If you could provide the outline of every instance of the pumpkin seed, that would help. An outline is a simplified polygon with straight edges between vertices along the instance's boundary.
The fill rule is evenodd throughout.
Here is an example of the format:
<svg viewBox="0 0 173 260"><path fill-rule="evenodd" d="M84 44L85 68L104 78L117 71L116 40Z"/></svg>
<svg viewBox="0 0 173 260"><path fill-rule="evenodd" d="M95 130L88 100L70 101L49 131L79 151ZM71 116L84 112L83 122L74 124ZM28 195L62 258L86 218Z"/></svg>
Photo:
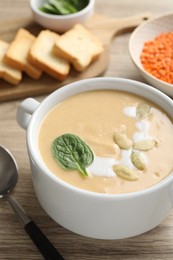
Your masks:
<svg viewBox="0 0 173 260"><path fill-rule="evenodd" d="M122 149L128 150L130 149L132 145L132 142L125 134L117 132L114 134L114 140L118 146Z"/></svg>
<svg viewBox="0 0 173 260"><path fill-rule="evenodd" d="M131 160L133 164L136 168L140 170L144 170L145 166L144 158L142 157L141 153L137 152L135 152L133 151L131 155Z"/></svg>
<svg viewBox="0 0 173 260"><path fill-rule="evenodd" d="M137 174L126 166L122 165L114 165L113 168L114 172L120 177L127 180L133 181L138 179L139 178Z"/></svg>
<svg viewBox="0 0 173 260"><path fill-rule="evenodd" d="M139 103L136 109L136 117L141 120L142 119L144 118L149 114L150 110L150 106L148 104L144 103Z"/></svg>
<svg viewBox="0 0 173 260"><path fill-rule="evenodd" d="M156 140L150 139L143 139L139 141L137 141L137 142L133 144L133 149L141 151L146 151L151 150L155 145L156 147L157 142Z"/></svg>

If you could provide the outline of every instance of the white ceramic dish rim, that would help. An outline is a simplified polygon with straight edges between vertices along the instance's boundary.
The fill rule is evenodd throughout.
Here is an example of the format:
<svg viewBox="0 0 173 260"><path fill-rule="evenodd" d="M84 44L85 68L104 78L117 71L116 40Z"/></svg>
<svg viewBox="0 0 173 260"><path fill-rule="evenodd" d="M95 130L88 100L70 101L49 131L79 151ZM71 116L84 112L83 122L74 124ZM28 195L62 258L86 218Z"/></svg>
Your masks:
<svg viewBox="0 0 173 260"><path fill-rule="evenodd" d="M61 20L73 18L80 16L81 16L89 10L87 9L92 9L93 5L94 7L95 0L89 0L89 2L86 7L79 11L75 13L66 15L60 15L56 14L58 15L49 14L45 13L38 9L38 7L37 5L36 7L35 0L30 0L30 3L31 7L34 11L34 12L38 13L38 14L53 20L53 19L57 19Z"/></svg>
<svg viewBox="0 0 173 260"><path fill-rule="evenodd" d="M135 65L148 77L154 80L160 84L161 85L165 85L163 86L172 88L172 92L173 90L173 84L170 84L163 81L155 77L151 74L146 71L143 67L141 63L139 64L135 61L131 47L135 37L138 32L139 31L143 28L145 27L152 22L162 19L164 19L164 17L172 16L173 18L173 13L165 13L167 14L157 16L143 23L136 28L131 35L129 41L129 53Z"/></svg>
<svg viewBox="0 0 173 260"><path fill-rule="evenodd" d="M62 180L58 177L53 174L47 167L44 167L42 163L40 163L39 157L36 152L32 141L33 137L33 133L34 121L36 120L37 116L40 112L40 111L52 97L55 92L62 93L68 91L68 90L81 85L83 83L90 81L94 83L95 81L99 82L108 81L113 81L117 80L121 83L129 81L135 85L137 85L145 91L146 89L154 94L161 96L164 101L169 103L169 105L173 107L173 101L168 96L157 89L148 85L144 83L133 80L123 78L103 77L97 78L87 79L81 80L77 82L71 83L62 88L58 89L51 94L46 97L40 104L33 114L29 122L27 133L27 144L30 156L35 164L36 164L41 171L54 181L59 183L65 188L69 189L74 192L84 195L89 196L93 196L102 199L116 200L120 200L120 199L124 200L138 196L142 196L149 193L152 193L161 188L167 185L172 182L173 184L173 174L171 174L163 180L157 184L146 189L129 193L121 194L105 194L94 192L84 190L76 187ZM89 91L90 90L84 90L84 92ZM130 91L125 90L123 91L130 92ZM69 95L72 96L73 94Z"/></svg>

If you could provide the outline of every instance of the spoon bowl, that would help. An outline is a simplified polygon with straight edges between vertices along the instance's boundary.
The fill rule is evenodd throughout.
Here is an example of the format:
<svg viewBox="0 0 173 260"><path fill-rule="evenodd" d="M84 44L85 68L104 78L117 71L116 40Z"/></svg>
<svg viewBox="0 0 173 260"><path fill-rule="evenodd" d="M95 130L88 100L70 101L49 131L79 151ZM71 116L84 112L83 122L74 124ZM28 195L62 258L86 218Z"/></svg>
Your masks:
<svg viewBox="0 0 173 260"><path fill-rule="evenodd" d="M10 152L5 148L2 146L0 146L0 198L5 197L13 209L20 221L23 225L25 230L33 241L37 247L44 257L45 259L50 260L59 260L64 259L59 253L38 227L31 219L24 210L13 197L9 194L13 189L16 186L18 178L18 167L16 162L14 158Z"/></svg>
<svg viewBox="0 0 173 260"><path fill-rule="evenodd" d="M4 147L0 146L0 198L12 191L15 186L16 186L18 179L18 167L14 158L13 157Z"/></svg>

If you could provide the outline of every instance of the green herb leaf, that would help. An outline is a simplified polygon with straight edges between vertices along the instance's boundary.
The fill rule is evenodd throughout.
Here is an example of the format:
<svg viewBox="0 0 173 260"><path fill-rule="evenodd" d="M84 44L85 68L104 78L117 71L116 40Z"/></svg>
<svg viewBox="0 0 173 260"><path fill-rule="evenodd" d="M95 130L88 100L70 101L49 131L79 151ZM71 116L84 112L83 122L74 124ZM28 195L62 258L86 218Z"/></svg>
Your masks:
<svg viewBox="0 0 173 260"><path fill-rule="evenodd" d="M86 1L82 0L84 1L78 0L69 0L69 3L70 1L72 5L79 11L83 9L88 5L89 1L90 0L84 0Z"/></svg>
<svg viewBox="0 0 173 260"><path fill-rule="evenodd" d="M81 10L87 6L89 2L89 0L82 0L84 1L78 0L49 0L49 1L39 8L39 10L43 11L43 12L52 14L65 15L75 13Z"/></svg>
<svg viewBox="0 0 173 260"><path fill-rule="evenodd" d="M43 11L43 12L51 14L58 14L57 9L53 6L50 4L46 3L41 7L38 9L42 11Z"/></svg>
<svg viewBox="0 0 173 260"><path fill-rule="evenodd" d="M58 163L59 163L61 167L67 170L79 170L83 175L88 176L88 174L86 170L86 167L90 165L93 161L94 159L94 155L92 151L88 145L81 139L77 136L73 134L65 134L63 135L58 137L53 141L52 150L53 156Z"/></svg>
<svg viewBox="0 0 173 260"><path fill-rule="evenodd" d="M68 4L65 4L67 3L61 0L57 1L58 0L49 0L50 4L54 6L57 10L57 12L63 15L69 14L71 13L68 9Z"/></svg>

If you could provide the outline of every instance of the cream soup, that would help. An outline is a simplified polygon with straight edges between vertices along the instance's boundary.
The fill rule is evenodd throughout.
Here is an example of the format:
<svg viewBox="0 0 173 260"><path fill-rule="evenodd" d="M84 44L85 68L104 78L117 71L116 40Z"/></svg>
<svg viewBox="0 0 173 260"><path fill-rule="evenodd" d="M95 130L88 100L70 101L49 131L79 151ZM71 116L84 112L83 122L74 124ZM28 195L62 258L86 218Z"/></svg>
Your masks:
<svg viewBox="0 0 173 260"><path fill-rule="evenodd" d="M41 155L45 163L51 172L66 182L82 189L95 192L113 194L126 193L141 190L151 186L159 182L163 179L171 172L173 165L173 158L172 154L173 144L173 124L166 114L162 111L154 104L138 96L124 92L111 90L99 90L86 92L73 96L54 107L45 117L41 125L39 135L39 147ZM80 172L64 170L55 160L52 155L52 144L54 139L66 133L71 133L80 137L92 150L94 154L94 162L87 168L88 176L83 176ZM115 170L118 165L126 167L138 177L132 180L125 178ZM146 146L146 139L150 142L154 141L153 146L148 149L141 149L134 145L142 140ZM128 140L119 140L131 143L128 148L122 147L115 137L117 132ZM132 152L137 154L136 162L139 162L142 158L142 167L137 167L141 162L136 165L132 159Z"/></svg>

